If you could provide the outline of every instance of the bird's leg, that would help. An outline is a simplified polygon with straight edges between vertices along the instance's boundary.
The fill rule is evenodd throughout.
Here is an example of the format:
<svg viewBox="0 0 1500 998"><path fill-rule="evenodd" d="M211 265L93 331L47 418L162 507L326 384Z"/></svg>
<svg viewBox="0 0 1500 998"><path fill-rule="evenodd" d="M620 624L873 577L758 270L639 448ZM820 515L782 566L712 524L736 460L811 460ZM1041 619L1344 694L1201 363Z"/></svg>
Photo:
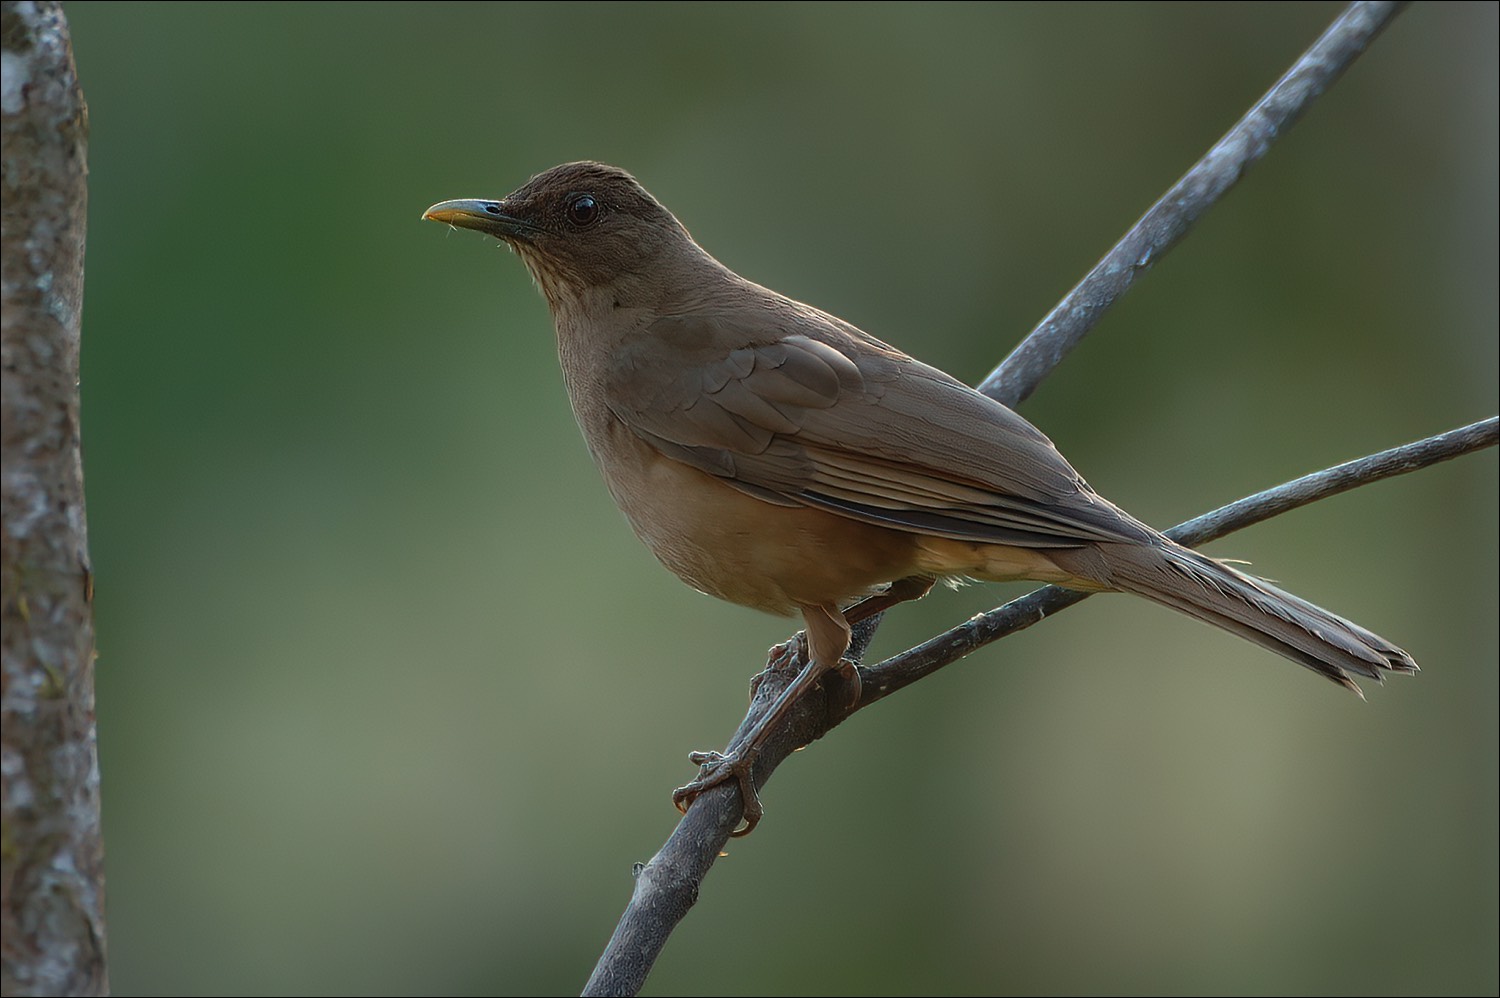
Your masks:
<svg viewBox="0 0 1500 998"><path fill-rule="evenodd" d="M806 637L810 660L827 662L825 669L835 670L852 687L846 706L851 707L858 702L861 691L861 683L856 663L845 658L851 642L852 628L847 616L834 605L826 604L817 606L802 606L802 610L806 626Z"/></svg>
<svg viewBox="0 0 1500 998"><path fill-rule="evenodd" d="M884 591L861 600L843 611L844 620L852 627L868 620L903 602L919 599L925 596L935 584L935 578L928 576L909 576L894 581ZM851 683L850 696L845 706L845 710L852 711L857 705L862 694L857 667L854 663L841 661L839 668L840 674Z"/></svg>
<svg viewBox="0 0 1500 998"><path fill-rule="evenodd" d="M935 584L935 578L926 576L911 576L895 580L884 591L862 599L843 611L844 618L851 627L904 602L923 598ZM803 660L806 646L804 633L798 632L786 641L772 646L768 653L767 670L778 671L789 668ZM765 676L763 671L751 679L750 693L752 700Z"/></svg>
<svg viewBox="0 0 1500 998"><path fill-rule="evenodd" d="M799 674L779 695L768 710L726 753L696 752L690 754L689 759L703 768L699 777L673 792L673 802L684 814L701 792L733 779L737 782L742 796L744 825L731 834L736 837L746 835L757 825L764 813L753 780L754 762L769 736L797 700L828 672L835 669L852 675L857 697L858 674L852 663L845 664L842 657L850 642L850 627L836 605L802 605L810 657Z"/></svg>

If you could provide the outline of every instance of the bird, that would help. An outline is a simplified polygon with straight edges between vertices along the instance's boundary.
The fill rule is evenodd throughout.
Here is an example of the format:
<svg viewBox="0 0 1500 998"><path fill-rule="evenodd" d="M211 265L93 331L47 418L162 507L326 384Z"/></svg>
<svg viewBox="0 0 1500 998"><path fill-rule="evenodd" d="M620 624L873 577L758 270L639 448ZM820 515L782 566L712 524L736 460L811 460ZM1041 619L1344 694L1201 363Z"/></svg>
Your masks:
<svg viewBox="0 0 1500 998"><path fill-rule="evenodd" d="M676 217L623 168L582 160L548 168L503 198L446 200L428 207L422 218L488 234L516 251L550 308L567 395L586 444L615 503L656 558L691 587L732 603L803 620L808 661L766 714L729 753L693 753L701 775L672 795L683 812L705 789L734 780L743 797L743 836L764 814L751 778L755 757L792 703L834 669L853 680L859 674L846 659L853 621L924 593L938 580L1033 580L1081 590L1129 592L1241 636L1356 692L1355 678L1419 671L1408 652L1356 624L1173 541L1097 494L1041 431L1010 408L833 315L743 278L702 249Z"/></svg>

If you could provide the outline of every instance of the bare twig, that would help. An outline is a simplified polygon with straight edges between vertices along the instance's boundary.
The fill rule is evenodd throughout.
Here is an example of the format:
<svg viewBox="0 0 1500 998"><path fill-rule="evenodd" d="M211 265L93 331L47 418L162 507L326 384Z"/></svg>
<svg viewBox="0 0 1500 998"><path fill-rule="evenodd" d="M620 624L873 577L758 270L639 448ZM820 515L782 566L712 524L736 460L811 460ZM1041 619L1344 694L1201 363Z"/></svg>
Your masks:
<svg viewBox="0 0 1500 998"><path fill-rule="evenodd" d="M1012 407L1025 400L1145 270L1179 241L1208 208L1217 202L1322 93L1328 89L1406 4L1392 2L1352 2L1290 69L1218 142L1137 221L1125 235L978 387L979 391Z"/></svg>
<svg viewBox="0 0 1500 998"><path fill-rule="evenodd" d="M1174 246L1194 223L1345 70L1404 4L1359 2L1351 5L1238 124L1162 197L979 387L987 395L1011 406L1025 399L1134 282L1137 275ZM732 783L702 793L655 857L639 869L632 898L584 990L584 995L632 995L637 993L673 929L695 902L699 886L742 818L739 789ZM1326 495L1494 443L1494 420L1479 426L1480 444L1472 443L1471 427L1333 469L1244 500L1177 528L1187 544L1205 520L1216 536ZM1044 605L1016 607L1039 593L991 612L998 619L993 634L975 632L971 622L866 671L863 707L1004 633L1000 621L1019 614L1016 630L1084 596L1054 589ZM835 683L825 681L824 687L801 699L756 758L755 783L761 787L785 756L825 734L847 716L845 695ZM761 716L792 676L786 671L764 673L747 717L731 743ZM859 657L879 623L879 616L857 626L851 656ZM1327 475L1329 491L1308 482Z"/></svg>

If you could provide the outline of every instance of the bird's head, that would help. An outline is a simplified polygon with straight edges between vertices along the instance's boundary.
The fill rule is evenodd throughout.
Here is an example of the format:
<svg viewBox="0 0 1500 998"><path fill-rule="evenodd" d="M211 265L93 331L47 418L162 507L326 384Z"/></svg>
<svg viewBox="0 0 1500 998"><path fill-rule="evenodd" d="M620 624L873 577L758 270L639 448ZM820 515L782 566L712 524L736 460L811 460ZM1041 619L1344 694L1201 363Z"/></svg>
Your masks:
<svg viewBox="0 0 1500 998"><path fill-rule="evenodd" d="M443 201L427 209L422 218L484 232L509 244L522 258L555 311L596 288L634 297L641 289L643 274L661 274L661 262L703 255L679 221L625 170L592 161L566 163L539 174L514 192L498 200L471 199Z"/></svg>

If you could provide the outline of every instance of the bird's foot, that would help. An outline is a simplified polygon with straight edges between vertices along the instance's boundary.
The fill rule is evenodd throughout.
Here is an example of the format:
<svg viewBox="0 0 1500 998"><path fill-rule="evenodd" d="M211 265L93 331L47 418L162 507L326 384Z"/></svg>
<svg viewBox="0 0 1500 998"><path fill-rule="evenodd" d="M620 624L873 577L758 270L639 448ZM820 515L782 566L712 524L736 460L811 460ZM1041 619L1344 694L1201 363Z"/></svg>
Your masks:
<svg viewBox="0 0 1500 998"><path fill-rule="evenodd" d="M799 672L807 660L807 646L804 632L799 631L786 641L773 645L768 652L766 669L752 677L750 685L750 699L754 699L761 685L771 672L790 671Z"/></svg>
<svg viewBox="0 0 1500 998"><path fill-rule="evenodd" d="M752 678L750 688L750 696L752 700L770 672L800 671L807 660L807 647L805 633L800 631L788 640L774 645L769 649L766 669ZM833 670L851 688L846 707L851 708L859 702L862 689L857 663L844 657Z"/></svg>
<svg viewBox="0 0 1500 998"><path fill-rule="evenodd" d="M862 682L857 663L847 658L841 658L838 664L832 671L837 674L848 689L847 699L844 705L844 712L851 712L859 704L862 694Z"/></svg>
<svg viewBox="0 0 1500 998"><path fill-rule="evenodd" d="M700 794L733 779L740 790L744 825L730 833L735 837L747 835L761 820L764 812L753 779L753 767L762 749L795 703L831 671L838 673L846 688L846 702L836 709L830 703L838 697L830 688L823 702L834 724L856 708L861 698L861 682L857 664L841 655L848 642L848 627L840 627L843 643L837 648L824 641L824 659L816 659L807 649L817 647L817 634L810 643L803 633L772 650L769 666L752 684L752 698L758 696L764 679L790 667L800 665L796 677L777 694L764 713L759 715L749 729L733 741L728 752L694 752L688 757L701 768L698 778L672 792L673 803L685 814ZM833 619L825 613L824 618L808 618L810 623L815 619Z"/></svg>
<svg viewBox="0 0 1500 998"><path fill-rule="evenodd" d="M807 659L807 646L804 632L799 631L786 641L772 646L768 651L767 668L776 671L781 671L790 669L799 670Z"/></svg>
<svg viewBox="0 0 1500 998"><path fill-rule="evenodd" d="M763 817L764 809L760 802L752 777L753 765L759 750L748 748L726 754L715 751L696 751L689 754L689 760L700 766L700 775L695 780L673 791L672 798L676 807L685 814L701 793L731 780L737 781L743 804L743 826L731 832L731 837L741 837L750 833Z"/></svg>

